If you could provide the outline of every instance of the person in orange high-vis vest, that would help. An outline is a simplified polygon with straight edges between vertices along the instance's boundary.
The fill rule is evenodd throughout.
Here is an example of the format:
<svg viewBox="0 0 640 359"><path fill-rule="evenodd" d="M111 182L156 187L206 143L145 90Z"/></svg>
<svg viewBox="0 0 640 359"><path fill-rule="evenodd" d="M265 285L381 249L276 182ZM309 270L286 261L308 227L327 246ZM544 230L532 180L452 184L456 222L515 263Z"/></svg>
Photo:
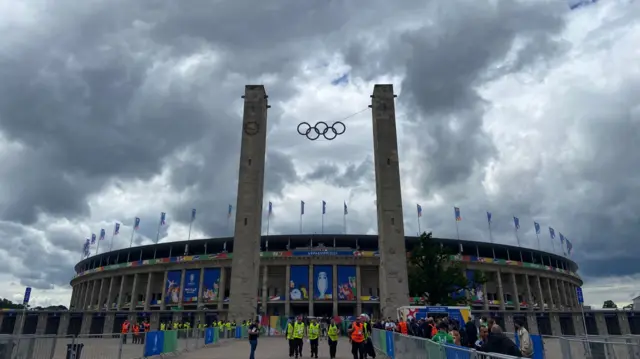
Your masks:
<svg viewBox="0 0 640 359"><path fill-rule="evenodd" d="M401 334L407 335L408 333L408 329L406 321L403 320L398 323L399 330Z"/></svg>
<svg viewBox="0 0 640 359"><path fill-rule="evenodd" d="M128 320L125 320L122 325L121 328L121 332L123 345L127 343L127 336L129 332L130 324Z"/></svg>
<svg viewBox="0 0 640 359"><path fill-rule="evenodd" d="M362 318L358 317L356 322L354 322L349 330L350 337L352 345L352 353L354 359L364 359L365 352L364 343L365 339L364 330L364 326L362 322Z"/></svg>
<svg viewBox="0 0 640 359"><path fill-rule="evenodd" d="M132 342L133 344L137 344L140 343L140 326L138 323L134 323L133 326L133 338Z"/></svg>
<svg viewBox="0 0 640 359"><path fill-rule="evenodd" d="M150 323L145 319L144 323L143 321L143 326L144 332L141 336L141 344L143 344L145 343L145 339L147 334L150 330Z"/></svg>

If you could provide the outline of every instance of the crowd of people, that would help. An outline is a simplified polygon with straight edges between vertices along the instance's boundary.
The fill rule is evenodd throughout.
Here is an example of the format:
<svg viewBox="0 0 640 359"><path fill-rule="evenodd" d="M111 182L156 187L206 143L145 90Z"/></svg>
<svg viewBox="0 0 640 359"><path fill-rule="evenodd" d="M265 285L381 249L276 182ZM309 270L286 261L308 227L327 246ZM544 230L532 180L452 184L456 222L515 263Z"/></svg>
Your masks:
<svg viewBox="0 0 640 359"><path fill-rule="evenodd" d="M531 338L522 320L517 318L513 320L520 345L518 346L507 336L493 318L482 317L478 322L471 316L468 322L462 324L458 321L447 317L437 318L430 317L417 320L410 318L406 321L388 319L376 321L373 327L377 329L397 332L406 335L429 339L440 344L455 345L474 349L480 352L503 354L518 357L532 358L534 352Z"/></svg>

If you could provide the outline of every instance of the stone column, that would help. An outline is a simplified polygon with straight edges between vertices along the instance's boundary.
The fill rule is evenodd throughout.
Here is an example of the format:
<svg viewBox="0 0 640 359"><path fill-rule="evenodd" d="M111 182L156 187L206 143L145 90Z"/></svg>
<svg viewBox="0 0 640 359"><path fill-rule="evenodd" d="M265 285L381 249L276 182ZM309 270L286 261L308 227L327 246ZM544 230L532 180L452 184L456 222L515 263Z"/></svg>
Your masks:
<svg viewBox="0 0 640 359"><path fill-rule="evenodd" d="M262 294L261 298L262 306L262 311L264 315L268 315L268 298L269 300L268 291L268 265L264 265L263 267L262 284Z"/></svg>
<svg viewBox="0 0 640 359"><path fill-rule="evenodd" d="M520 303L519 299L517 282L515 273L511 271L511 280L513 288L513 295L515 310L518 311L520 310Z"/></svg>
<svg viewBox="0 0 640 359"><path fill-rule="evenodd" d="M526 293L527 297L527 308L529 311L533 311L534 307L534 302L533 298L530 284L529 280L529 276L530 275L526 274L524 276ZM532 317L535 319L535 316Z"/></svg>
<svg viewBox="0 0 640 359"><path fill-rule="evenodd" d="M361 298L362 294L361 288L362 290L361 281L361 269L360 265L356 265L356 311L357 315L359 315L363 312L362 309L362 302Z"/></svg>
<svg viewBox="0 0 640 359"><path fill-rule="evenodd" d="M572 316L575 332L577 336L581 336L585 335L585 324L583 321L583 317L581 313L579 314L573 314Z"/></svg>
<svg viewBox="0 0 640 359"><path fill-rule="evenodd" d="M131 296L130 308L128 309L131 311L135 311L137 303L137 294L138 296L137 290L139 279L139 275L137 272L135 275L134 273L134 278L132 287Z"/></svg>
<svg viewBox="0 0 640 359"><path fill-rule="evenodd" d="M84 296L82 309L80 310L85 310L88 308L90 299L91 283L89 280L85 285L85 291Z"/></svg>
<svg viewBox="0 0 640 359"><path fill-rule="evenodd" d="M106 313L103 328L103 333L112 333L116 332L113 327L114 326L115 318L115 313Z"/></svg>
<svg viewBox="0 0 640 359"><path fill-rule="evenodd" d="M183 305L183 297L185 281L186 273L186 269L182 269L181 276L180 286L179 293L179 304L178 304L181 308Z"/></svg>
<svg viewBox="0 0 640 359"><path fill-rule="evenodd" d="M116 310L121 310L122 306L123 302L124 303L123 299L126 280L126 275L122 275L121 279L118 298L116 302Z"/></svg>
<svg viewBox="0 0 640 359"><path fill-rule="evenodd" d="M152 293L151 292L152 288L153 276L154 272L149 272L145 292L144 305L144 309L143 309L145 312L150 310L150 305Z"/></svg>
<svg viewBox="0 0 640 359"><path fill-rule="evenodd" d="M116 277L110 277L109 280L109 285L107 294L107 298L106 302L107 310L111 310L112 308L113 292L114 282L114 278Z"/></svg>
<svg viewBox="0 0 640 359"><path fill-rule="evenodd" d="M608 329L606 323L605 316L604 318L604 313L596 313L598 312L594 313L596 324L599 336L604 336L608 335Z"/></svg>
<svg viewBox="0 0 640 359"><path fill-rule="evenodd" d="M89 334L92 320L93 318L91 313L89 313L85 312L83 315L81 325L80 334Z"/></svg>
<svg viewBox="0 0 640 359"><path fill-rule="evenodd" d="M99 290L98 293L98 297L97 310L101 311L104 309L102 305L103 301L103 297L105 284L106 278L102 278L100 282Z"/></svg>
<svg viewBox="0 0 640 359"><path fill-rule="evenodd" d="M285 281L285 315L288 319L290 316L290 292L289 288L291 277L291 267L288 263L286 266Z"/></svg>
<svg viewBox="0 0 640 359"><path fill-rule="evenodd" d="M557 309L558 309L555 301L553 297L553 293L550 279L547 277L545 277L546 281L546 285L549 297L550 302L549 307L550 310Z"/></svg>
<svg viewBox="0 0 640 359"><path fill-rule="evenodd" d="M45 313L38 315L38 318L36 330L36 335L44 335L46 328L48 317L49 316Z"/></svg>
<svg viewBox="0 0 640 359"><path fill-rule="evenodd" d="M501 271L499 270L495 272L497 281L499 296L500 310L505 310L505 302L503 286L501 275Z"/></svg>
<svg viewBox="0 0 640 359"><path fill-rule="evenodd" d="M555 336L562 336L562 332L558 313L552 313L554 312L550 313L549 314L551 325L552 335Z"/></svg>
<svg viewBox="0 0 640 359"><path fill-rule="evenodd" d="M218 311L219 311L223 310L224 306L225 293L226 289L226 271L227 273L226 267L221 267L220 270L220 287L218 299Z"/></svg>
<svg viewBox="0 0 640 359"><path fill-rule="evenodd" d="M538 291L539 310L544 311L545 298L544 297L542 288L541 279L539 275L536 275L534 278L536 279L536 283Z"/></svg>
<svg viewBox="0 0 640 359"><path fill-rule="evenodd" d="M515 332L514 318L513 315L509 312L507 312L503 313L504 316L505 328L502 329L506 332L513 333Z"/></svg>
<svg viewBox="0 0 640 359"><path fill-rule="evenodd" d="M487 287L486 282L482 284L483 298L482 297L483 303L483 310L488 311L489 309L489 304L487 292ZM487 272L484 272L484 274L485 276Z"/></svg>
<svg viewBox="0 0 640 359"><path fill-rule="evenodd" d="M559 281L556 279L554 279L551 285L555 288L555 291L557 295L557 307L559 310L564 307L563 299L561 295L561 292L559 288Z"/></svg>
<svg viewBox="0 0 640 359"><path fill-rule="evenodd" d="M60 316L60 323L59 323L57 335L59 336L63 336L67 335L69 322L70 318L70 313L66 312L68 313L62 313Z"/></svg>
<svg viewBox="0 0 640 359"><path fill-rule="evenodd" d="M538 328L536 315L533 313L528 313L526 317L527 318L527 322L528 330L531 334L539 334L539 328Z"/></svg>
<svg viewBox="0 0 640 359"><path fill-rule="evenodd" d="M165 270L163 275L163 279L161 297L161 301L160 306L162 311L166 310L166 291L165 287L168 280L168 272L169 271ZM218 309L222 309L221 307ZM224 274L224 272L221 273ZM222 283L222 278L221 281Z"/></svg>
<svg viewBox="0 0 640 359"><path fill-rule="evenodd" d="M199 309L203 303L202 299L203 295L203 289L204 277L205 269L203 266L200 271L199 287L197 301L197 308Z"/></svg>
<svg viewBox="0 0 640 359"><path fill-rule="evenodd" d="M338 276L337 265L333 265L332 268L332 290L333 316L337 316L338 314L338 295L337 290Z"/></svg>
<svg viewBox="0 0 640 359"><path fill-rule="evenodd" d="M73 286L72 287L72 293L69 305L71 311L75 306L75 301L77 297L77 289L75 285Z"/></svg>
<svg viewBox="0 0 640 359"><path fill-rule="evenodd" d="M625 312L619 312L617 313L618 319L617 317L618 320L622 336L623 335L629 335L631 334L630 325L628 319L627 313Z"/></svg>

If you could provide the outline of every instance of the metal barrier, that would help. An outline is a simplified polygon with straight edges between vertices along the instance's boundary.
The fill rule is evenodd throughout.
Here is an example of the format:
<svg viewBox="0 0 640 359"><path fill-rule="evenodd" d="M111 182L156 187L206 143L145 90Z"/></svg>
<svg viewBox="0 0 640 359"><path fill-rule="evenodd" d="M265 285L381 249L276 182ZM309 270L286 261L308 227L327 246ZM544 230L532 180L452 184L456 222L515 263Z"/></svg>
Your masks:
<svg viewBox="0 0 640 359"><path fill-rule="evenodd" d="M640 336L635 335L605 336L590 335L586 336L550 336L545 335L540 336L543 343L541 346L545 359L568 359L572 358L609 359L640 359ZM517 343L517 336L513 333L505 333L506 335ZM534 341L534 347L537 351L536 344ZM532 335L532 340L537 336Z"/></svg>
<svg viewBox="0 0 640 359"><path fill-rule="evenodd" d="M373 328L371 338L375 349L390 358L395 359L498 359L515 359L516 357L494 353L486 353L459 346L451 345L443 345L424 338L409 336L394 332L376 329Z"/></svg>

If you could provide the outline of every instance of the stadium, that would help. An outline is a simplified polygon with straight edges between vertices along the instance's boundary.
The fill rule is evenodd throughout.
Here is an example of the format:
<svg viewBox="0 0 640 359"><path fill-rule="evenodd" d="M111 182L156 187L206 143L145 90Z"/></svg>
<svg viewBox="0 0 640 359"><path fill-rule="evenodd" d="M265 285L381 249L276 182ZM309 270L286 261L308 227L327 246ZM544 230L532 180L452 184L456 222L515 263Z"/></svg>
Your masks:
<svg viewBox="0 0 640 359"><path fill-rule="evenodd" d="M395 98L392 85L374 85L372 105L378 235L262 235L263 202L268 98L263 85L246 85L245 92L234 237L160 243L106 252L82 260L75 267L76 276L71 280L72 294L69 312L9 311L0 313L0 334L96 334L117 332L125 319L147 318L155 330L163 322L171 320L210 324L215 318L239 321L249 319L258 312L273 328L281 325L284 318L294 315L348 317L365 312L375 318L394 316L398 307L423 304L425 297L409 298L406 266L407 252L418 243L419 237L405 236L395 118ZM577 292L582 283L577 264L567 258L547 252L499 244L442 238L434 240L456 253L451 259L462 263L468 275L480 270L488 281L474 286L466 295L472 306L473 314L491 316L508 331L513 331L513 320L517 317L523 319L531 332L550 335L582 335L586 330L589 335L640 334L640 320L630 311L587 311L584 322ZM324 136L329 129L303 123L309 126L304 133L311 141L310 132Z"/></svg>

